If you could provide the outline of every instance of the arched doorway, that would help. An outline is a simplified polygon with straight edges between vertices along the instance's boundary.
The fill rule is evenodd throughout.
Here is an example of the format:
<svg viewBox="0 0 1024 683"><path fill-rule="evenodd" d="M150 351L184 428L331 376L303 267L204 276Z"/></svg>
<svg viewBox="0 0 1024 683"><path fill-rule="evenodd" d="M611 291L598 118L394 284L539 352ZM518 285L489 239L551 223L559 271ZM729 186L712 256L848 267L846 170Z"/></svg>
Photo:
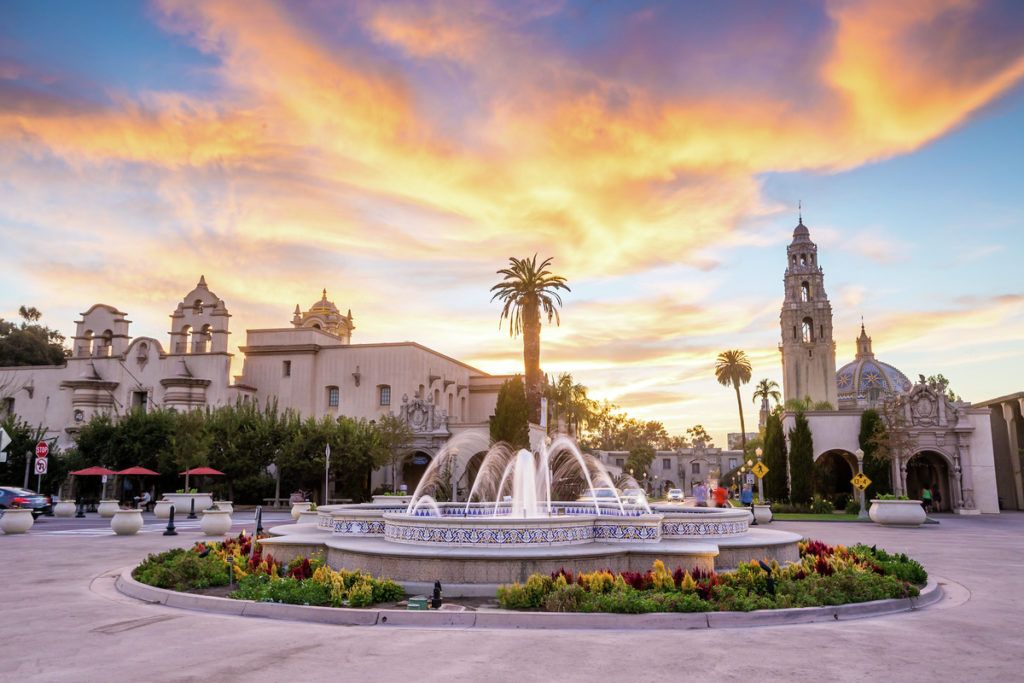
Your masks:
<svg viewBox="0 0 1024 683"><path fill-rule="evenodd" d="M907 463L906 470L906 493L912 499L921 499L922 490L926 487L932 491L933 497L933 504L938 512L951 509L952 497L950 489L949 469L945 456L935 451L925 450L914 454Z"/></svg>
<svg viewBox="0 0 1024 683"><path fill-rule="evenodd" d="M812 473L812 480L814 493L828 500L838 509L843 509L849 500L854 497L852 479L857 471L856 459L854 455L842 450L833 450L820 454L816 460Z"/></svg>
<svg viewBox="0 0 1024 683"><path fill-rule="evenodd" d="M486 455L486 451L480 451L471 457L468 461L458 482L459 490L460 500L468 499L474 482L475 482L481 466Z"/></svg>
<svg viewBox="0 0 1024 683"><path fill-rule="evenodd" d="M421 451L416 451L407 456L402 462L401 483L405 485L409 493L415 491L416 487L430 463L432 458L428 453Z"/></svg>

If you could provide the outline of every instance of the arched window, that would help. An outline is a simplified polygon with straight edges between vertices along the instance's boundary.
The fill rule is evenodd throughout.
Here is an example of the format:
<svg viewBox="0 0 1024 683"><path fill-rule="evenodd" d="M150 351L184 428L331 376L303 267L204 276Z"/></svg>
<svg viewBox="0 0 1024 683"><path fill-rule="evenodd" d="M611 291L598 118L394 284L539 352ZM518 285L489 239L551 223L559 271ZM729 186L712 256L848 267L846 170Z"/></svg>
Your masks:
<svg viewBox="0 0 1024 683"><path fill-rule="evenodd" d="M433 401L434 405L440 405L440 390L435 388L433 396Z"/></svg>
<svg viewBox="0 0 1024 683"><path fill-rule="evenodd" d="M793 325L793 340L798 340L798 336L797 327Z"/></svg>
<svg viewBox="0 0 1024 683"><path fill-rule="evenodd" d="M812 318L808 317L803 319L802 328L802 342L809 343L814 341L813 332L813 323Z"/></svg>
<svg viewBox="0 0 1024 683"><path fill-rule="evenodd" d="M78 355L87 356L92 354L92 340L93 334L92 330L86 330L78 348Z"/></svg>
<svg viewBox="0 0 1024 683"><path fill-rule="evenodd" d="M202 315L202 303L201 299L196 299L193 304L193 313L196 315Z"/></svg>
<svg viewBox="0 0 1024 683"><path fill-rule="evenodd" d="M466 398L461 396L460 401L460 410L459 421L465 421L467 417L466 414Z"/></svg>
<svg viewBox="0 0 1024 683"><path fill-rule="evenodd" d="M189 341L191 337L192 329L190 325L186 325L182 327L181 338L177 343L175 353L179 353L182 354L187 353Z"/></svg>
<svg viewBox="0 0 1024 683"><path fill-rule="evenodd" d="M420 384L417 392L416 397L422 400L426 398L425 393L425 386L421 384Z"/></svg>
<svg viewBox="0 0 1024 683"><path fill-rule="evenodd" d="M449 393L448 396L448 407L447 409L450 420L453 416L454 408L454 398L453 394Z"/></svg>
<svg viewBox="0 0 1024 683"><path fill-rule="evenodd" d="M205 353L209 351L209 345L212 338L212 327L208 324L203 326L203 328L195 334L193 342L193 353Z"/></svg>
<svg viewBox="0 0 1024 683"><path fill-rule="evenodd" d="M94 352L94 356L101 357L107 357L111 354L112 336L112 332L108 329L102 333L101 337L97 338L93 348Z"/></svg>
<svg viewBox="0 0 1024 683"><path fill-rule="evenodd" d="M801 284L801 301L806 302L810 301L811 295L811 289L808 281L803 281Z"/></svg>
<svg viewBox="0 0 1024 683"><path fill-rule="evenodd" d="M819 325L819 339L824 339L823 326L824 325Z"/></svg>
<svg viewBox="0 0 1024 683"><path fill-rule="evenodd" d="M803 266L807 265L807 255L805 254L800 254L800 265Z"/></svg>

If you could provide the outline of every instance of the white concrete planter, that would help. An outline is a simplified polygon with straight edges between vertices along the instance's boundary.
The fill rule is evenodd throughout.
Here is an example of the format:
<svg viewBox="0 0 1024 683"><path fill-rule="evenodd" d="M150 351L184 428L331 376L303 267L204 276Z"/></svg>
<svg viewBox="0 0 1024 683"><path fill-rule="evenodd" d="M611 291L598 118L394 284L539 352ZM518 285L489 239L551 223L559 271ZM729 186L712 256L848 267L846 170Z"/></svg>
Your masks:
<svg viewBox="0 0 1024 683"><path fill-rule="evenodd" d="M3 515L0 518L0 530L7 534L19 534L27 532L32 526L34 522L34 518L31 509L10 508L3 511Z"/></svg>
<svg viewBox="0 0 1024 683"><path fill-rule="evenodd" d="M229 512L222 510L203 510L200 523L200 527L204 534L208 536L223 536L227 534L231 527L232 523L231 517Z"/></svg>
<svg viewBox="0 0 1024 683"><path fill-rule="evenodd" d="M759 525L771 523L773 516L771 506L766 504L762 505L754 504L754 517Z"/></svg>
<svg viewBox="0 0 1024 683"><path fill-rule="evenodd" d="M163 499L155 503L154 512L157 519L168 519L170 515L170 510L173 504L170 500ZM175 508L176 514L180 514L180 510L176 507Z"/></svg>
<svg viewBox="0 0 1024 683"><path fill-rule="evenodd" d="M309 510L312 504L311 502L297 502L293 504L291 510L291 515L294 520L298 521L300 513Z"/></svg>
<svg viewBox="0 0 1024 683"><path fill-rule="evenodd" d="M215 501L214 503L219 509L227 511L229 513L233 513L233 505L232 501Z"/></svg>
<svg viewBox="0 0 1024 683"><path fill-rule="evenodd" d="M395 505L408 506L414 496L411 495L374 495L371 501L375 504Z"/></svg>
<svg viewBox="0 0 1024 683"><path fill-rule="evenodd" d="M926 516L920 500L886 500L872 499L869 511L869 516L875 523L886 526L918 527L925 521Z"/></svg>
<svg viewBox="0 0 1024 683"><path fill-rule="evenodd" d="M195 511L197 514L213 505L212 495L208 493L165 493L163 498L171 502L175 507L176 516L183 517L187 516L190 511L191 501L195 499Z"/></svg>
<svg viewBox="0 0 1024 683"><path fill-rule="evenodd" d="M111 499L105 499L100 501L97 511L101 518L112 518L114 515L120 508L117 500Z"/></svg>
<svg viewBox="0 0 1024 683"><path fill-rule="evenodd" d="M137 509L125 510L118 509L114 514L111 520L110 526L116 535L134 535L142 528L143 524L142 511Z"/></svg>
<svg viewBox="0 0 1024 683"><path fill-rule="evenodd" d="M53 505L53 511L55 516L61 518L68 518L73 517L76 511L76 503L71 500L62 500Z"/></svg>

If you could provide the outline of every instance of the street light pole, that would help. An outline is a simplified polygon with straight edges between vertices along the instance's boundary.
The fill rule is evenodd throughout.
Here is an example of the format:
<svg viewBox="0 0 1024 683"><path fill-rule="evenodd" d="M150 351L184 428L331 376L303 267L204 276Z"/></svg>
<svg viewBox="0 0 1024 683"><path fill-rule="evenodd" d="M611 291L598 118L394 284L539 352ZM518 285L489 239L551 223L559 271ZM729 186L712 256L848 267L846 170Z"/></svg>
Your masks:
<svg viewBox="0 0 1024 683"><path fill-rule="evenodd" d="M763 486L763 482L762 477L758 477L758 499L760 504L764 505ZM761 464L762 450L759 446L755 451L757 463Z"/></svg>
<svg viewBox="0 0 1024 683"><path fill-rule="evenodd" d="M858 515L858 519L865 519L869 517L865 509L865 498L866 490L860 490L860 509ZM857 459L858 467L858 473L863 475L863 465L864 453L862 449L859 448L854 452Z"/></svg>

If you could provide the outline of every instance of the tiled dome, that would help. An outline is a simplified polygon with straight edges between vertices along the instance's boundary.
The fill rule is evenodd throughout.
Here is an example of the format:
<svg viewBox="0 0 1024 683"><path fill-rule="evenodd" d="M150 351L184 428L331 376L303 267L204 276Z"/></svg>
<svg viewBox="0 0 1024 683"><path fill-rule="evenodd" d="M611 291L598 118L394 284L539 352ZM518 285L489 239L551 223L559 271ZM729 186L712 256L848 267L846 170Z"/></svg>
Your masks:
<svg viewBox="0 0 1024 683"><path fill-rule="evenodd" d="M862 325L861 336L857 339L858 350L856 359L837 370L837 388L840 401L849 400L880 398L886 395L908 392L912 385L908 378L898 369L875 358L871 350L871 342Z"/></svg>
<svg viewBox="0 0 1024 683"><path fill-rule="evenodd" d="M339 310L333 302L327 300L326 290L323 291L322 299L313 304L310 309L310 313L315 313L340 314Z"/></svg>

